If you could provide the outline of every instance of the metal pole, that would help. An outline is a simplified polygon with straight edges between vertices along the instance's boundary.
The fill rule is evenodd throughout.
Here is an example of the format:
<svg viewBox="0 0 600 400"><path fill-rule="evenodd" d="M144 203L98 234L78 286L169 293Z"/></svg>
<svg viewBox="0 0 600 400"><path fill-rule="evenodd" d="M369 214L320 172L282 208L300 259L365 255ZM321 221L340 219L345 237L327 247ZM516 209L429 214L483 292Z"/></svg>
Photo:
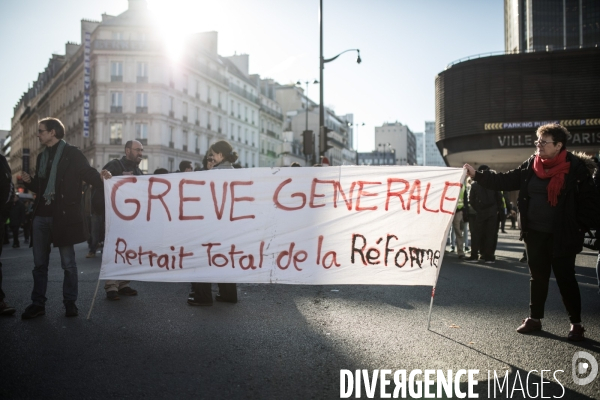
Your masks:
<svg viewBox="0 0 600 400"><path fill-rule="evenodd" d="M320 28L320 94L319 117L319 128L318 132L315 132L315 148L318 147L320 135L323 133L324 121L325 121L324 108L324 67L323 44L323 0L320 0L319 18ZM318 148L315 154L320 154L321 150L322 149Z"/></svg>

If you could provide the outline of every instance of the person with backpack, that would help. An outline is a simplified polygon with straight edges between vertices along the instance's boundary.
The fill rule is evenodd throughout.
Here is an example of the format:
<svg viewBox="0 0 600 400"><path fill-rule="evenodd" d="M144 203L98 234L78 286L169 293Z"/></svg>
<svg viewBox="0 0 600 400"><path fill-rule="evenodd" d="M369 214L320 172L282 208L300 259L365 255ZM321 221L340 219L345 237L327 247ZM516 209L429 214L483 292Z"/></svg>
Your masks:
<svg viewBox="0 0 600 400"><path fill-rule="evenodd" d="M143 173L139 166L143 158L143 147L142 143L136 140L131 140L126 142L125 147L125 155L120 159L116 159L112 160L105 165L104 169L110 172L113 176L134 175L136 176L143 175ZM120 299L119 295L130 296L135 296L139 293L134 289L129 286L130 281L106 280L104 288L106 292L107 299L115 301ZM98 204L97 196L95 196L92 206L94 209L94 204Z"/></svg>

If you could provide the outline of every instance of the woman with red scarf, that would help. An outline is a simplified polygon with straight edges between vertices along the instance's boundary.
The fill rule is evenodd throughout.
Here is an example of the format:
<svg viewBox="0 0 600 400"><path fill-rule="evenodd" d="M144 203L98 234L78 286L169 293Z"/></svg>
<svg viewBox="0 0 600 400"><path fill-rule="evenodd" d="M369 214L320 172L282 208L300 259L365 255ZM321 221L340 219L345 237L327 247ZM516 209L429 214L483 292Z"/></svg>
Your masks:
<svg viewBox="0 0 600 400"><path fill-rule="evenodd" d="M496 190L510 191L519 190L518 207L521 213L521 238L525 243L530 276L530 314L516 330L523 334L541 330L551 271L553 271L571 323L568 339L574 341L583 341L585 330L581 323L581 298L578 284L575 277L575 257L582 249L583 237L588 228L600 225L600 198L592 179L595 166L591 158L583 154L576 154L566 151L568 131L560 124L549 124L537 128L536 153L517 168L506 173L480 172L465 163L468 175L484 187Z"/></svg>

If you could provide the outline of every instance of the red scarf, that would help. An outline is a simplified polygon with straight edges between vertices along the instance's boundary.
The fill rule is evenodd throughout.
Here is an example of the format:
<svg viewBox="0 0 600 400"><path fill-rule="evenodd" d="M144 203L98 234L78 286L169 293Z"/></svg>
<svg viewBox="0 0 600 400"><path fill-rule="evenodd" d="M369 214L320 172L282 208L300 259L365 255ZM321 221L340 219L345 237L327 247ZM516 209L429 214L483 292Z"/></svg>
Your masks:
<svg viewBox="0 0 600 400"><path fill-rule="evenodd" d="M550 179L547 189L548 195L548 201L551 206L556 206L558 201L558 196L564 184L565 176L569 171L570 163L566 161L566 151L561 151L558 155L551 159L543 159L536 155L534 160L533 167L536 176L541 179Z"/></svg>

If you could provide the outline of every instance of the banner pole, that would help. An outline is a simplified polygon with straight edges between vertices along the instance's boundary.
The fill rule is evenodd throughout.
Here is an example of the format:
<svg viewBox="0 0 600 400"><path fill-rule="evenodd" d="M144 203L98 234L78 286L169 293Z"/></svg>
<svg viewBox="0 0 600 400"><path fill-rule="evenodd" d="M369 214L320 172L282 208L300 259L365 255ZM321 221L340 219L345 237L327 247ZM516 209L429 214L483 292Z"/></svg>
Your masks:
<svg viewBox="0 0 600 400"><path fill-rule="evenodd" d="M97 285L95 291L90 308L87 316L86 320L89 320L91 315L91 314L95 301L99 287L100 281L100 275L98 278Z"/></svg>
<svg viewBox="0 0 600 400"><path fill-rule="evenodd" d="M427 330L430 330L430 325L432 312L432 308L435 295L435 292L436 286L433 286L432 289L430 304L429 315L428 314ZM436 282L437 284L437 279Z"/></svg>
<svg viewBox="0 0 600 400"><path fill-rule="evenodd" d="M438 279L439 279L439 274L441 269L441 265L443 261L443 255L442 256L439 268L436 275L436 279L434 284L432 288L429 313L428 316L427 326L427 330L430 331L430 325L432 312L432 308ZM452 225L454 214L451 218L446 230L442 243L442 249L444 249L442 253L445 254L445 248L447 239L449 234L450 228ZM460 183L461 181L461 190L463 186L465 181L466 171L464 168L462 173ZM454 213L456 213L457 206L458 204L458 200L454 208Z"/></svg>

